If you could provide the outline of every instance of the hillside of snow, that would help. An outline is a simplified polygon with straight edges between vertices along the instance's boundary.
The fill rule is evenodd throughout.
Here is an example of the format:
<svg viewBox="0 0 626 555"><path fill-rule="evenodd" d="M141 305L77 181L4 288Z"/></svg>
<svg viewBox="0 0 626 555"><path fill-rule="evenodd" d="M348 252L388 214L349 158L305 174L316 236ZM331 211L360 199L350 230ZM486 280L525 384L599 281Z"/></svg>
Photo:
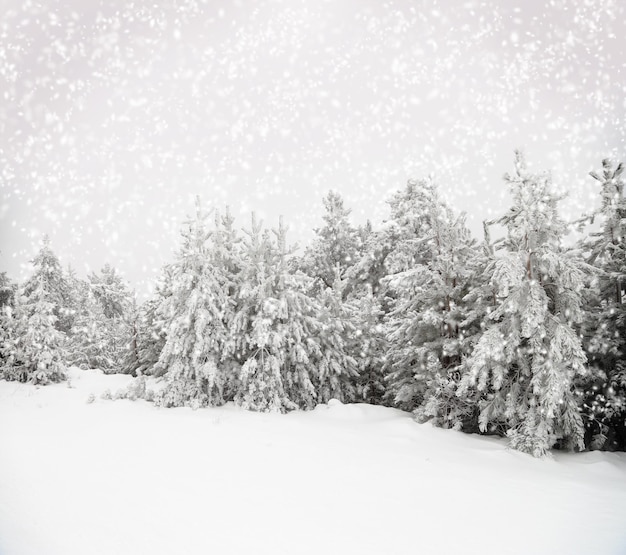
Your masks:
<svg viewBox="0 0 626 555"><path fill-rule="evenodd" d="M581 454L555 453L553 459L541 460L507 449L506 441L463 434L416 423L410 415L390 408L335 403L285 415L250 413L230 405L217 409L158 409L146 401L102 400L104 390L114 392L130 383L131 377L70 369L70 382L43 387L0 381L0 551L1 555L194 554L410 554L626 554L626 454L592 452Z"/></svg>

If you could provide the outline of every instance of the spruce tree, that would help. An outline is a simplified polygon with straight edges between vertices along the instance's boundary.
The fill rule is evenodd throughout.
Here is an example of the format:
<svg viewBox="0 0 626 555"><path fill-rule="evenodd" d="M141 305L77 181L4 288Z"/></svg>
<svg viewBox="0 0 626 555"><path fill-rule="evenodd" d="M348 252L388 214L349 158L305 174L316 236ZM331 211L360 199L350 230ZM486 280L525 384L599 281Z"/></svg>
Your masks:
<svg viewBox="0 0 626 555"><path fill-rule="evenodd" d="M564 447L583 449L583 426L574 384L585 372L586 357L574 325L582 319L581 302L586 268L584 262L560 246L567 228L557 214L558 196L553 192L550 174L530 174L520 153L516 152L515 173L504 176L513 198L513 207L495 222L506 228L506 237L500 246L500 253L489 267L490 283L497 291L497 305L489 315L484 332L467 361L466 369L456 394L462 398L474 392L480 396L479 424L481 431L505 429L513 448L538 456L546 454L557 442Z"/></svg>

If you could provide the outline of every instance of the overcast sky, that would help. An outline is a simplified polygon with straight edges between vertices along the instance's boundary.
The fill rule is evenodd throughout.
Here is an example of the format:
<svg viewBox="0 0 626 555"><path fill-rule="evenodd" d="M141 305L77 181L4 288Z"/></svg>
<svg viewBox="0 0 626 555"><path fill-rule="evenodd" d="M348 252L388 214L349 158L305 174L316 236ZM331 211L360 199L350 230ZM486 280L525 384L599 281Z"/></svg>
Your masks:
<svg viewBox="0 0 626 555"><path fill-rule="evenodd" d="M605 157L625 159L626 2L618 0L528 1L433 1L303 0L231 2L207 0L63 1L0 0L0 269L22 280L45 232L64 266L70 264L82 275L111 262L142 294L178 245L181 222L194 210L193 199L199 193L206 208L229 205L240 226L247 226L252 208L271 226L284 214L293 240L304 244L321 220L322 197L330 188L342 193L357 223L387 217L386 198L410 179L433 175L455 209L467 211L471 227L478 237L481 221L506 207L506 188L500 177L512 168L513 148L523 147L532 169L552 169L555 182L571 194L565 208L573 218L596 202L597 190L587 173Z"/></svg>

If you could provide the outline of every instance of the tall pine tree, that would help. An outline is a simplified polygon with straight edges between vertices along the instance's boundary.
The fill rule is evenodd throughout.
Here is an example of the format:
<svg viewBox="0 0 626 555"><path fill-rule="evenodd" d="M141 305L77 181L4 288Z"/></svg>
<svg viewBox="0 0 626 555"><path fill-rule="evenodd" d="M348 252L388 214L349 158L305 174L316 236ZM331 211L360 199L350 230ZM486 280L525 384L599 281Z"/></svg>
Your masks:
<svg viewBox="0 0 626 555"><path fill-rule="evenodd" d="M500 427L506 431L514 448L540 457L558 442L566 447L583 449L583 426L574 384L585 372L586 359L575 325L582 317L581 305L585 274L584 262L563 249L560 243L567 229L557 214L558 196L553 193L550 174L530 174L522 156L518 151L515 158L515 173L504 176L514 201L509 211L495 222L506 228L506 238L501 244L500 252L489 268L490 284L497 289L497 307L490 313L486 328L467 362L467 368L456 394L460 397L471 394L472 388L481 396L479 423L482 432Z"/></svg>

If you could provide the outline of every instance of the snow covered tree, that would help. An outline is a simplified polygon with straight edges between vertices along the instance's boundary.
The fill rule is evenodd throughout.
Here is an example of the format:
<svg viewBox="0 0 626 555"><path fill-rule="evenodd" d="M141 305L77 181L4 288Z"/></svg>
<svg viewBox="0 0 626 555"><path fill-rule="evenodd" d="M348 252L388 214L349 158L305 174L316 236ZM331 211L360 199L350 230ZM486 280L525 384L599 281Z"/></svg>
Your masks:
<svg viewBox="0 0 626 555"><path fill-rule="evenodd" d="M331 398L350 401L353 397L353 382L356 375L355 362L344 349L344 324L337 312L339 306L330 300L324 305L317 294L311 294L314 279L299 271L291 271L288 258L291 253L286 246L286 229L281 223L274 237L258 223L253 215L252 226L245 244L244 260L238 306L232 329L235 339L237 356L243 362L235 401L241 406L256 411L285 411L297 408L312 408L316 402L325 402Z"/></svg>
<svg viewBox="0 0 626 555"><path fill-rule="evenodd" d="M561 240L567 230L557 213L558 197L552 190L550 174L531 174L527 169L522 154L516 151L514 174L505 176L513 198L513 205L507 213L495 222L505 227L507 235L501 244L500 253L489 266L490 284L497 289L497 307L489 314L485 330L466 363L466 369L456 394L462 398L474 391L480 398L479 424L481 431L504 429L509 437L513 448L541 457L559 441L560 446L583 449L583 426L574 384L585 372L586 357L574 326L582 317L581 304L586 266L582 260L561 247Z"/></svg>
<svg viewBox="0 0 626 555"><path fill-rule="evenodd" d="M61 265L56 255L51 249L49 237L45 235L41 249L32 261L34 271L32 275L23 285L24 293L28 298L36 288L43 287L46 296L47 302L52 303L53 313L55 317L55 328L68 334L72 326L72 315L70 293Z"/></svg>
<svg viewBox="0 0 626 555"><path fill-rule="evenodd" d="M583 384L585 392L585 416L588 441L591 448L626 449L626 305L624 301L626 294L626 200L624 190L623 164L613 165L610 160L604 159L601 172L591 172L591 176L600 184L601 205L588 216L583 219L584 223L599 225L599 230L588 233L581 245L587 256L587 261L597 270L587 292L586 316L582 331L585 340L584 345L593 375Z"/></svg>
<svg viewBox="0 0 626 555"><path fill-rule="evenodd" d="M109 264L105 264L98 275L94 271L89 277L90 288L96 300L101 304L103 311L105 317L109 319L120 318L125 315L132 304L132 295L128 287L115 268Z"/></svg>
<svg viewBox="0 0 626 555"><path fill-rule="evenodd" d="M188 228L183 234L183 245L172 268L171 293L160 309L165 321L166 337L157 365L166 372L166 386L155 399L156 403L168 407L187 405L194 407L219 405L225 402L224 390L229 380L229 355L228 346L234 301L230 294L234 286L231 275L223 265L223 260L217 258L214 248L215 232L207 229L207 214L203 213L198 200L196 218L188 223Z"/></svg>
<svg viewBox="0 0 626 555"><path fill-rule="evenodd" d="M103 268L100 274L92 273L86 282L81 280L70 274L67 281L72 293L73 311L73 325L69 331L68 362L84 369L99 369L106 373L119 373L125 371L129 349L132 338L131 316L132 296L127 286L113 267L107 264Z"/></svg>
<svg viewBox="0 0 626 555"><path fill-rule="evenodd" d="M393 199L399 239L389 259L396 271L383 280L392 297L391 310L385 319L389 343L387 348L388 392L395 405L406 410L420 410L418 415L422 418L436 417L445 418L433 403L428 404L435 393L454 383L462 357L467 353L467 342L460 325L466 314L463 298L467 291L469 276L469 261L473 253L473 242L465 225L463 216L455 217L450 208L441 200L433 183L425 181L421 185L410 183L406 190Z"/></svg>
<svg viewBox="0 0 626 555"><path fill-rule="evenodd" d="M363 351L357 344L366 339L358 336L355 324L357 317L357 305L350 301L343 301L343 291L344 285L340 277L341 269L337 267L332 287L325 287L319 295L319 304L316 308L314 327L319 348L314 358L315 366L317 370L315 379L318 403L326 403L333 398L345 403L355 401L357 393L358 363L355 355L359 354Z"/></svg>
<svg viewBox="0 0 626 555"><path fill-rule="evenodd" d="M358 257L360 244L358 232L350 222L350 210L345 208L343 199L338 193L331 191L323 200L325 211L323 217L324 225L315 230L316 238L306 250L300 260L300 267L306 274L319 280L318 289L332 288L336 273L339 272L339 278L343 278L348 270L356 261Z"/></svg>
<svg viewBox="0 0 626 555"><path fill-rule="evenodd" d="M287 272L285 255L272 241L268 230L263 231L253 213L251 229L246 231L247 237L244 248L245 262L242 271L242 279L237 312L233 321L233 331L235 335L237 356L243 363L240 374L236 403L245 408L257 411L284 411L297 408L297 404L289 398L286 372L288 346L284 326L290 316L285 296L281 295L286 289L284 278ZM291 389L297 389L299 398L312 405L315 393L311 378L305 373L298 372L297 376L289 377ZM305 370L308 359L306 350L296 348L297 371Z"/></svg>
<svg viewBox="0 0 626 555"><path fill-rule="evenodd" d="M0 272L0 308L12 305L15 294L17 290L17 285L11 282L6 273L7 272Z"/></svg>
<svg viewBox="0 0 626 555"><path fill-rule="evenodd" d="M99 369L106 373L112 372L118 363L117 359L116 338L111 329L110 320L105 317L103 307L90 290L87 283L82 302L75 316L74 324L71 331L67 357L68 363L83 369Z"/></svg>
<svg viewBox="0 0 626 555"><path fill-rule="evenodd" d="M63 345L65 337L55 326L57 318L54 312L55 304L49 301L50 293L44 274L40 274L37 283L29 279L29 291L27 295L20 295L16 300L13 310L7 310L3 321L6 335L3 347L4 368L2 373L5 379L44 385L53 382L58 382L65 378L65 369Z"/></svg>
<svg viewBox="0 0 626 555"><path fill-rule="evenodd" d="M0 372L11 355L12 335L10 330L13 326L13 317L16 292L18 287L10 281L5 272L0 272Z"/></svg>
<svg viewBox="0 0 626 555"><path fill-rule="evenodd" d="M168 265L163 268L162 273L156 285L154 295L139 308L136 324L137 362L128 366L128 372L137 375L149 375L158 374L166 371L157 367L158 360L165 344L167 319L163 309L172 293L173 268Z"/></svg>
<svg viewBox="0 0 626 555"><path fill-rule="evenodd" d="M387 350L387 342L383 324L384 313L377 298L374 294L370 285L368 284L352 294L346 302L348 305L347 309L351 315L350 321L355 329L351 340L347 339L347 349L357 363L357 400L370 404L382 404L386 391L385 374L383 369L384 363L384 354Z"/></svg>
<svg viewBox="0 0 626 555"><path fill-rule="evenodd" d="M467 390L461 395L457 395L459 384L466 367L464 363L468 354L473 351L489 323L489 314L498 307L497 287L491 282L491 267L495 258L494 246L490 238L489 225L484 221L484 238L480 248L474 249L471 256L466 262L469 279L465 286L468 293L461 299L465 318L459 324L459 336L463 343L463 362L445 378L441 378L426 404L420 408L423 417L431 416L433 423L442 427L451 428L471 433L479 432L478 419L478 412L480 396L476 390Z"/></svg>

